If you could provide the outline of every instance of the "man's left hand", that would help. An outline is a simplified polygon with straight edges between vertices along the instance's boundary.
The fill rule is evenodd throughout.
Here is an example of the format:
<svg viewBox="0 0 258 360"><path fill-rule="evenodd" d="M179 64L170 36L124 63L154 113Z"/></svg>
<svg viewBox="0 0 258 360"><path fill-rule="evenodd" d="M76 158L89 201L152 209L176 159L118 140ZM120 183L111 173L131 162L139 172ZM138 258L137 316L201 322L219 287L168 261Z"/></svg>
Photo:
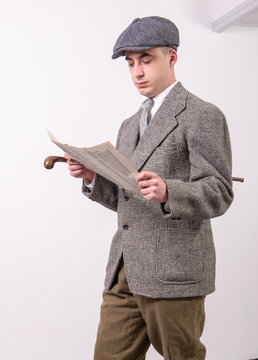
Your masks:
<svg viewBox="0 0 258 360"><path fill-rule="evenodd" d="M138 183L141 190L141 193L147 201L148 200L159 203L166 202L168 199L168 195L167 186L163 179L159 177L156 173L144 171L138 175L136 179Z"/></svg>

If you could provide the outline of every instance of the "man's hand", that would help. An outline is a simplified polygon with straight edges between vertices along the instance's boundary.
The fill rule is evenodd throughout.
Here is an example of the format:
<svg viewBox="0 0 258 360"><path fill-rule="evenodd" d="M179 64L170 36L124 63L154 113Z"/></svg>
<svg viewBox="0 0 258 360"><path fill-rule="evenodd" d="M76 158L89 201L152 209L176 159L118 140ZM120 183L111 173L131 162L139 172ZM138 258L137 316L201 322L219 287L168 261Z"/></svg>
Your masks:
<svg viewBox="0 0 258 360"><path fill-rule="evenodd" d="M168 199L168 195L167 186L163 179L159 177L156 173L144 171L138 175L136 179L138 183L141 190L141 194L143 195L145 199L160 203L162 202L166 202Z"/></svg>
<svg viewBox="0 0 258 360"><path fill-rule="evenodd" d="M95 175L95 172L91 171L92 170L86 168L85 166L78 162L73 159L66 154L64 154L64 157L67 159L68 167L70 171L70 175L76 178L83 178L87 180L90 184L93 180Z"/></svg>

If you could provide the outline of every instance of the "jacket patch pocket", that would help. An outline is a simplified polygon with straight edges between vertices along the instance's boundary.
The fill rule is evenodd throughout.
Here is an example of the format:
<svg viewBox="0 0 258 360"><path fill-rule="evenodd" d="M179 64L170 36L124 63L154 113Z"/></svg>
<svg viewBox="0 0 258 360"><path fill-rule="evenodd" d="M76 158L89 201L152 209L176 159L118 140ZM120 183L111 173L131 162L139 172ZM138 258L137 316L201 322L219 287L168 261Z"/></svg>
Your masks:
<svg viewBox="0 0 258 360"><path fill-rule="evenodd" d="M202 251L201 235L198 231L181 229L161 228L163 229L158 229L156 263L156 275L158 280L164 283L185 284L196 283L202 280L202 276L204 271Z"/></svg>

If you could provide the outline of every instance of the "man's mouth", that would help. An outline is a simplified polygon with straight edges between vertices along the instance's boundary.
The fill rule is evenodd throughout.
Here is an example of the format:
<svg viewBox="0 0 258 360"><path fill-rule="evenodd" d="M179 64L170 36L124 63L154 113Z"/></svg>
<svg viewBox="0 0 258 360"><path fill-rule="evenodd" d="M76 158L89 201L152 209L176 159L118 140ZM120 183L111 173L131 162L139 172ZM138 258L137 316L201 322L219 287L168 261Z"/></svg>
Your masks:
<svg viewBox="0 0 258 360"><path fill-rule="evenodd" d="M143 82L137 82L136 84L137 88L141 88L146 87L147 83L147 81Z"/></svg>

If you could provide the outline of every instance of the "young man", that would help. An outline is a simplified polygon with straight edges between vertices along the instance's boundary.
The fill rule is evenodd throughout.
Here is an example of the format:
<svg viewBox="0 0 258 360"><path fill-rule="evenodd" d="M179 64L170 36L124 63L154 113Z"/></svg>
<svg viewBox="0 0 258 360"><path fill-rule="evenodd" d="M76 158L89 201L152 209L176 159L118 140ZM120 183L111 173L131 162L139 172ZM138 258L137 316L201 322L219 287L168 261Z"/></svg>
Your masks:
<svg viewBox="0 0 258 360"><path fill-rule="evenodd" d="M132 79L139 92L147 98L142 107L137 113L122 123L117 140L117 148L127 157L139 172L137 180L142 194L135 194L120 188L67 156L71 176L84 178L83 194L118 213L118 229L113 239L107 269L100 321L94 356L94 360L143 360L150 344L167 360L205 359L205 347L200 341L204 323L204 297L215 290L215 254L210 219L223 214L232 203L231 156L230 141L226 121L221 111L215 106L200 99L189 92L176 80L174 71L179 43L178 29L171 21L158 17L136 18L117 40L112 58L125 56Z"/></svg>

